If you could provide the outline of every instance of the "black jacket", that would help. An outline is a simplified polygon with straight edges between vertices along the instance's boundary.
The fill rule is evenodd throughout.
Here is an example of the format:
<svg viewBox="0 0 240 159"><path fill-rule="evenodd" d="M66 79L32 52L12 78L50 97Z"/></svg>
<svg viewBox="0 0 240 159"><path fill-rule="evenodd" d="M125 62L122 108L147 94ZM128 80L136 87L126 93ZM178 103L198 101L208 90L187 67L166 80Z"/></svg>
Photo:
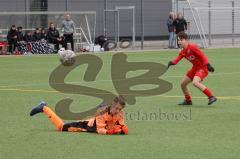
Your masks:
<svg viewBox="0 0 240 159"><path fill-rule="evenodd" d="M178 19L178 18L174 20L173 23L174 26L176 30L176 34L177 34L182 31L185 31L187 28L187 23L185 19L184 18L180 19Z"/></svg>
<svg viewBox="0 0 240 159"><path fill-rule="evenodd" d="M58 30L54 28L54 29L49 28L47 35L48 41L49 42L51 43L57 40L57 38L61 37L60 36Z"/></svg>
<svg viewBox="0 0 240 159"><path fill-rule="evenodd" d="M47 33L41 33L41 35L42 39L47 40Z"/></svg>
<svg viewBox="0 0 240 159"><path fill-rule="evenodd" d="M24 37L24 41L28 42L32 42L33 40L33 39L32 35L28 36L30 35L27 35L27 32Z"/></svg>
<svg viewBox="0 0 240 159"><path fill-rule="evenodd" d="M42 35L43 34L34 32L33 37L33 41L38 41L42 39Z"/></svg>
<svg viewBox="0 0 240 159"><path fill-rule="evenodd" d="M167 25L169 33L170 32L174 32L174 25L173 24L174 20L170 18L167 20Z"/></svg>
<svg viewBox="0 0 240 159"><path fill-rule="evenodd" d="M23 41L24 40L24 36L22 32L17 32L17 41Z"/></svg>
<svg viewBox="0 0 240 159"><path fill-rule="evenodd" d="M18 40L13 38L16 36L17 36L17 30L12 30L11 28L8 32L7 37L8 42L12 42Z"/></svg>

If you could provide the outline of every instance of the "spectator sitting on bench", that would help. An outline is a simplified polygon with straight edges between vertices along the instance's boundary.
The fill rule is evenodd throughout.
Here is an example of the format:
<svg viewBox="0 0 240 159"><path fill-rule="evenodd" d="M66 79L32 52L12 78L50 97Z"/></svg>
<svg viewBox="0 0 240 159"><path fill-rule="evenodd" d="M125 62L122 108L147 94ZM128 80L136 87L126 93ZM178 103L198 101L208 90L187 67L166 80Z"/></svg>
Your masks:
<svg viewBox="0 0 240 159"><path fill-rule="evenodd" d="M24 36L22 31L22 27L20 26L18 26L17 29L17 41L20 42L24 41Z"/></svg>
<svg viewBox="0 0 240 159"><path fill-rule="evenodd" d="M18 26L17 29L17 46L18 50L22 55L25 51L23 48L22 50L23 46L24 44L25 46L24 36L22 31L22 27L20 26Z"/></svg>
<svg viewBox="0 0 240 159"><path fill-rule="evenodd" d="M42 39L47 40L47 34L45 29L43 28L41 28L41 35Z"/></svg>
<svg viewBox="0 0 240 159"><path fill-rule="evenodd" d="M31 31L27 31L25 35L24 36L24 42L25 40L28 44L28 42L32 42L33 40L32 34Z"/></svg>
<svg viewBox="0 0 240 159"><path fill-rule="evenodd" d="M33 41L40 41L42 38L42 33L41 33L39 28L35 28L37 29L34 31L33 37Z"/></svg>
<svg viewBox="0 0 240 159"><path fill-rule="evenodd" d="M59 49L59 44L62 44L63 46L64 40L61 36L60 38L59 32L55 27L53 23L51 21L49 29L47 33L48 42L54 44L55 44L55 50L58 51Z"/></svg>

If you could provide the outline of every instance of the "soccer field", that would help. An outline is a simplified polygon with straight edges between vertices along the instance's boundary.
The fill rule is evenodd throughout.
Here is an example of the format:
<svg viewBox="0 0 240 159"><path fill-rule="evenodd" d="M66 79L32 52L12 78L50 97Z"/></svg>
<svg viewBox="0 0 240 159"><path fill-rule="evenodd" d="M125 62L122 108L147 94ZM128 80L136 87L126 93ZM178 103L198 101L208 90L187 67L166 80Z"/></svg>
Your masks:
<svg viewBox="0 0 240 159"><path fill-rule="evenodd" d="M80 112L96 106L102 101L96 98L81 95L65 94L57 92L50 87L48 82L51 72L59 65L59 61L58 57L54 55L32 56L0 56L0 70L1 74L0 83L0 99L1 103L0 112L0 159L42 159L46 158L57 159L94 159L98 158L111 159L125 158L134 159L156 158L171 159L215 159L224 158L226 159L239 157L240 145L239 133L240 127L240 69L240 49L211 49L202 51L208 56L210 62L215 68L215 72L210 74L204 82L213 92L218 97L218 101L211 106L207 105L208 100L201 92L192 86L190 88L193 98L193 106L179 106L177 105L183 98L179 83L184 74L192 65L183 59L178 65L168 70L161 78L174 84L172 90L160 96L138 97L135 105L127 105L125 111L127 112L125 120L129 127L129 135L101 135L89 133L80 133L56 132L54 127L50 122L43 114L39 114L33 117L28 116L31 108L42 100L46 101L53 110L55 105L60 99L67 97L71 97L74 101L70 109L74 112ZM111 81L111 61L113 53L100 53L95 55L103 60L104 64L102 69L94 82L87 82L83 81L83 76L86 69L86 65L80 66L72 71L66 79L67 82L71 82L77 85L85 85L105 90L116 93L113 85ZM126 53L128 56L128 61L141 62L156 62L164 64L179 54L175 51L161 51L157 52L132 52ZM140 72L131 72L133 76Z"/></svg>

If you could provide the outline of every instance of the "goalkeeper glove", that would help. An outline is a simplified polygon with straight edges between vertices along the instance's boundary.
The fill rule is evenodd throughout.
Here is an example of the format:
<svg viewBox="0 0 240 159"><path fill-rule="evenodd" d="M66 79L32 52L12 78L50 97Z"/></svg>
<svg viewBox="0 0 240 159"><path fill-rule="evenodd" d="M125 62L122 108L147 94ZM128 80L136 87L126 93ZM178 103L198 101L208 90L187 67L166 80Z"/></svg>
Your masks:
<svg viewBox="0 0 240 159"><path fill-rule="evenodd" d="M127 136L128 132L128 128L125 124L123 127L122 125L122 134L126 134Z"/></svg>
<svg viewBox="0 0 240 159"><path fill-rule="evenodd" d="M216 70L210 65L212 64L208 63L207 66L208 71L210 72L214 72Z"/></svg>
<svg viewBox="0 0 240 159"><path fill-rule="evenodd" d="M116 127L116 128L108 130L107 129L107 134L111 135L115 134L119 134L123 131L122 130L120 127Z"/></svg>
<svg viewBox="0 0 240 159"><path fill-rule="evenodd" d="M168 64L167 69L172 65L174 65L172 61L169 61Z"/></svg>

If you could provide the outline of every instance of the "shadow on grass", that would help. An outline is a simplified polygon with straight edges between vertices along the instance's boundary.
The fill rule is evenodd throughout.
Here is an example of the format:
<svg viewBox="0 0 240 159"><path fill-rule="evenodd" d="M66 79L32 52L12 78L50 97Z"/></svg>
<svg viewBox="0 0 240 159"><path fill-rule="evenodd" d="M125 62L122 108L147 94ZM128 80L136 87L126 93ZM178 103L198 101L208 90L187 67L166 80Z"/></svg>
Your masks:
<svg viewBox="0 0 240 159"><path fill-rule="evenodd" d="M190 108L194 108L207 109L212 109L216 107L217 107L217 106L213 104L214 105L202 105L198 104L195 104L191 105L180 105L182 106L176 105L179 107Z"/></svg>

